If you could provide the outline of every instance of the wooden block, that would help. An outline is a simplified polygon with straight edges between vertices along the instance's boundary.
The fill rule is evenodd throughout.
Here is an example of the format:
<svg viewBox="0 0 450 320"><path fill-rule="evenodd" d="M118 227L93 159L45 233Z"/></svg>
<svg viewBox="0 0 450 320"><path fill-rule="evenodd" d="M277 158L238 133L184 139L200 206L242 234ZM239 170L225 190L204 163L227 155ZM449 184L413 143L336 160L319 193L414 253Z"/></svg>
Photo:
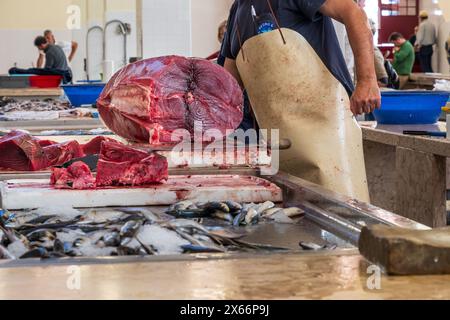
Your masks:
<svg viewBox="0 0 450 320"><path fill-rule="evenodd" d="M396 184L396 204L395 213L434 228L444 227L447 226L446 201L446 158L444 157L403 148L397 147L396 164L397 179Z"/></svg>
<svg viewBox="0 0 450 320"><path fill-rule="evenodd" d="M443 274L450 274L450 228L446 228L430 230L414 230L404 229L382 225L376 225L368 228L366 226L362 231L359 242L359 249L361 254L370 261L384 268L385 272L392 275L420 275Z"/></svg>
<svg viewBox="0 0 450 320"><path fill-rule="evenodd" d="M17 210L39 208L51 206L55 207L59 206L64 207L70 206L74 208L88 208L118 206L149 206L170 205L183 200L190 200L195 202L232 200L238 202L253 202L257 203L267 201L282 202L282 190L274 184L266 180L252 176L230 175L195 175L191 176L171 176L165 184L137 188L127 187L103 188L92 190L57 190L51 187L48 180L11 180L0 183L1 208L9 210Z"/></svg>

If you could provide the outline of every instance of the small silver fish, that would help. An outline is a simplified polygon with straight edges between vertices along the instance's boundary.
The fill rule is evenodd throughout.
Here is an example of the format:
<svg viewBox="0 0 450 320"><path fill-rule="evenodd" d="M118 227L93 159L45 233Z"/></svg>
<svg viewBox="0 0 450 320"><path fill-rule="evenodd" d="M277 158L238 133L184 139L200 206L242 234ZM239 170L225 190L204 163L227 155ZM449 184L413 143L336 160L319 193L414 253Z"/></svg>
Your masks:
<svg viewBox="0 0 450 320"><path fill-rule="evenodd" d="M145 209L141 210L141 212L144 216L148 222L154 223L162 219L158 216L150 210L148 209Z"/></svg>
<svg viewBox="0 0 450 320"><path fill-rule="evenodd" d="M247 213L245 217L245 221L247 225L250 225L256 222L259 217L259 215L255 208L250 208Z"/></svg>
<svg viewBox="0 0 450 320"><path fill-rule="evenodd" d="M233 221L233 216L231 214L222 212L221 211L217 211L212 214L212 217L232 223Z"/></svg>
<svg viewBox="0 0 450 320"><path fill-rule="evenodd" d="M306 212L301 209L296 207L293 207L289 208L284 208L283 210L287 217L288 216L290 218L302 216L305 214L305 213Z"/></svg>
<svg viewBox="0 0 450 320"><path fill-rule="evenodd" d="M271 217L271 216L275 214L279 211L283 209L281 208L273 208L266 210L260 215L264 218L268 218L267 219Z"/></svg>
<svg viewBox="0 0 450 320"><path fill-rule="evenodd" d="M55 240L56 238L56 233L52 230L37 230L32 232L27 235L27 239L31 242L40 241L45 241L46 239Z"/></svg>
<svg viewBox="0 0 450 320"><path fill-rule="evenodd" d="M187 201L182 201L174 204L169 207L168 212L182 211L187 210L187 208L193 205L193 202L191 201L185 200Z"/></svg>
<svg viewBox="0 0 450 320"><path fill-rule="evenodd" d="M242 205L234 201L226 201L225 203L228 207L232 213L241 211L243 209Z"/></svg>
<svg viewBox="0 0 450 320"><path fill-rule="evenodd" d="M230 213L230 209L225 203L221 202L209 202L204 206L204 210L209 211L214 211L218 210L223 212L226 213Z"/></svg>
<svg viewBox="0 0 450 320"><path fill-rule="evenodd" d="M267 201L261 204L256 206L255 209L257 212L257 213L261 215L264 211L271 209L275 207L275 204L273 202Z"/></svg>
<svg viewBox="0 0 450 320"><path fill-rule="evenodd" d="M125 225L123 225L120 231L120 236L123 237L134 237L137 232L141 226L141 223L137 221L133 220L130 220L132 221L128 221Z"/></svg>
<svg viewBox="0 0 450 320"><path fill-rule="evenodd" d="M117 232L111 232L113 233L109 233L103 236L102 240L104 243L106 247L115 247L120 245L120 234Z"/></svg>
<svg viewBox="0 0 450 320"><path fill-rule="evenodd" d="M233 226L240 226L245 220L245 219L247 212L245 211L241 211L238 215L237 214L233 220Z"/></svg>
<svg viewBox="0 0 450 320"><path fill-rule="evenodd" d="M161 226L167 225L173 228L173 229L182 228L189 228L198 230L205 234L208 234L209 232L205 227L194 221L185 219L174 219L176 220L169 221L161 224Z"/></svg>

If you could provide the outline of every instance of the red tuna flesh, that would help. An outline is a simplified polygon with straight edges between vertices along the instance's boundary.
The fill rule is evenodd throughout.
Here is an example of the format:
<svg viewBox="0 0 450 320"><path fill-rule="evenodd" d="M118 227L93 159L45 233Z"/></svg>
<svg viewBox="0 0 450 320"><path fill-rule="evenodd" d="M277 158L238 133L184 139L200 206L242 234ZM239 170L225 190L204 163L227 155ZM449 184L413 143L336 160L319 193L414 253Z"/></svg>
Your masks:
<svg viewBox="0 0 450 320"><path fill-rule="evenodd" d="M47 167L52 166L59 166L64 164L74 159L79 158L84 156L83 150L77 141L70 141L68 142L51 145L43 148L48 160L48 164Z"/></svg>
<svg viewBox="0 0 450 320"><path fill-rule="evenodd" d="M9 169L19 171L37 171L49 168L49 167L61 165L75 158L82 157L83 153L78 143L74 141L58 144L51 141L41 141L24 132L17 131L13 131L0 139L0 168Z"/></svg>
<svg viewBox="0 0 450 320"><path fill-rule="evenodd" d="M71 189L80 190L91 189L95 188L95 179L92 174L89 168L85 163L81 162L76 162L67 168L52 168L51 185L54 185L56 189Z"/></svg>
<svg viewBox="0 0 450 320"><path fill-rule="evenodd" d="M207 60L174 56L167 56L143 60L127 66L114 75L105 88L97 102L99 112L107 127L120 136L130 141L154 144L172 144L179 142L180 138L171 139L173 131L180 129L187 129L193 137L194 121L202 121L203 132L210 129L217 129L224 137L227 130L235 130L241 122L243 117L243 96L242 91L236 80L223 68Z"/></svg>
<svg viewBox="0 0 450 320"><path fill-rule="evenodd" d="M154 153L149 153L129 147L119 143L113 142L103 142L97 168L96 187L107 186L140 186L150 184L160 183L168 179L168 163L166 158Z"/></svg>
<svg viewBox="0 0 450 320"><path fill-rule="evenodd" d="M0 139L0 167L2 168L20 171L32 171L39 170L46 167L48 162L46 155L38 140L26 133L17 131L13 131Z"/></svg>
<svg viewBox="0 0 450 320"><path fill-rule="evenodd" d="M84 145L82 145L83 151L85 155L93 155L100 154L100 153L102 142L106 141L111 142L117 142L116 140L102 136L100 136L91 140L91 141Z"/></svg>

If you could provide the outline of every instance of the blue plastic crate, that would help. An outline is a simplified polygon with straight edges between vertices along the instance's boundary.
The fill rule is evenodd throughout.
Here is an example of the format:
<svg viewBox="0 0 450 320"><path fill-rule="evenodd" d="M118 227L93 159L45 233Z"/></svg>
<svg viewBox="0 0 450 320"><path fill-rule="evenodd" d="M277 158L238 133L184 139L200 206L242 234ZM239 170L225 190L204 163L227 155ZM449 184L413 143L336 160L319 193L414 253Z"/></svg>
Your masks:
<svg viewBox="0 0 450 320"><path fill-rule="evenodd" d="M450 96L450 92L436 91L386 91L382 93L382 101L380 110L375 110L374 115L379 124L433 124L438 121L442 111L442 107L446 106Z"/></svg>
<svg viewBox="0 0 450 320"><path fill-rule="evenodd" d="M62 87L71 104L75 107L79 107L83 105L91 105L95 104L105 86L104 82L97 84L93 84L71 85L63 85Z"/></svg>

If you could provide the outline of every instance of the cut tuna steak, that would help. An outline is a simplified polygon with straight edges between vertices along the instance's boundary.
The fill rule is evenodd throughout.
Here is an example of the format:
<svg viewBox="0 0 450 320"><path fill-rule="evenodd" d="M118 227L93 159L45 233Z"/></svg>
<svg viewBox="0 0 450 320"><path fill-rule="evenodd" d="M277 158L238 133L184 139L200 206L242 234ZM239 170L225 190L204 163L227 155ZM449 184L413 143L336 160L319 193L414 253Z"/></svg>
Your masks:
<svg viewBox="0 0 450 320"><path fill-rule="evenodd" d="M24 132L16 131L12 131L7 135L0 139L0 168L21 171L37 171L60 165L75 158L82 157L83 153L80 146L76 141L72 141L60 144L49 141L41 141Z"/></svg>
<svg viewBox="0 0 450 320"><path fill-rule="evenodd" d="M100 136L93 139L89 142L86 144L82 146L85 155L93 155L100 154L100 153L102 142L106 141L113 142L117 142L116 140L102 136Z"/></svg>
<svg viewBox="0 0 450 320"><path fill-rule="evenodd" d="M95 188L95 179L92 174L89 168L85 163L81 162L77 162L66 168L52 168L51 183L57 189L73 189L80 190L91 189Z"/></svg>
<svg viewBox="0 0 450 320"><path fill-rule="evenodd" d="M18 131L13 131L0 139L0 168L9 169L19 171L35 171L47 167L48 161L43 149L39 143L39 140L34 138L26 133Z"/></svg>
<svg viewBox="0 0 450 320"><path fill-rule="evenodd" d="M243 117L243 96L242 91L237 82L225 69L207 60L174 56L168 56L140 61L127 66L115 74L106 86L97 102L98 109L104 122L113 132L130 141L154 144L172 144L178 142L181 138L171 137L174 130L187 128L193 138L194 122L201 121L203 132L210 129L217 129L224 137L227 130L235 130L240 124Z"/></svg>
<svg viewBox="0 0 450 320"><path fill-rule="evenodd" d="M65 143L55 144L51 145L43 148L44 152L46 155L48 160L47 167L53 166L57 166L62 165L69 161L73 159L79 158L84 156L83 150L77 141L70 141Z"/></svg>
<svg viewBox="0 0 450 320"><path fill-rule="evenodd" d="M100 157L97 168L96 184L98 187L107 186L138 186L150 184L160 183L168 179L168 163L166 158L154 153L150 154L124 145L119 143L106 141L102 143Z"/></svg>

